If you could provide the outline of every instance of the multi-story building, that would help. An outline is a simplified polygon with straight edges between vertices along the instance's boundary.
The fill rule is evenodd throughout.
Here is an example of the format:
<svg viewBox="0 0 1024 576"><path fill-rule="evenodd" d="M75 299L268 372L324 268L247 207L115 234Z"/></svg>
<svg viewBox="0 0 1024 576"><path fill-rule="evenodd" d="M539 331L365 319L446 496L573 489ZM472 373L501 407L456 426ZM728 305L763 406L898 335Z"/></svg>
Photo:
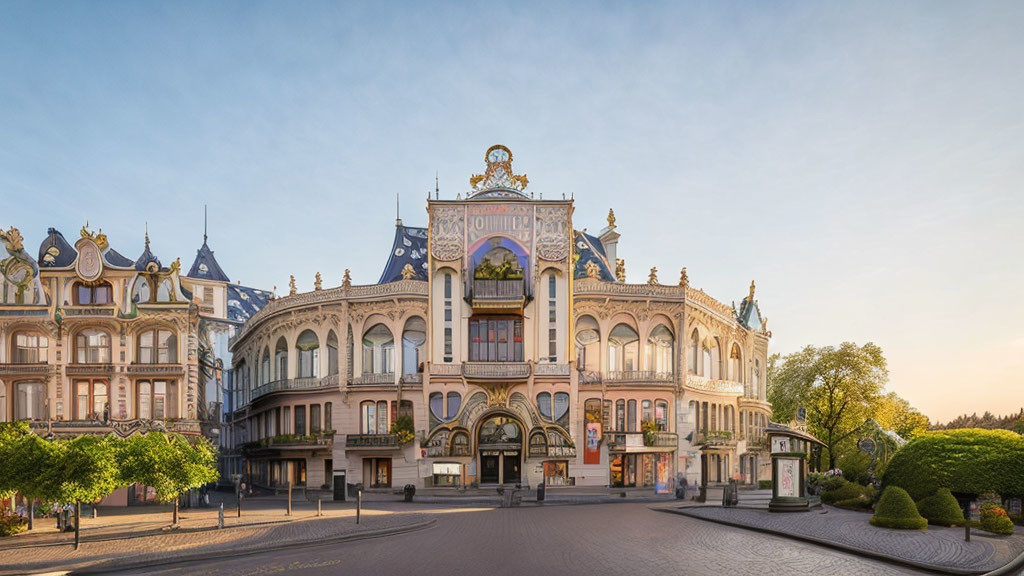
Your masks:
<svg viewBox="0 0 1024 576"><path fill-rule="evenodd" d="M455 199L427 198L428 228L408 227L398 220L385 269L376 285L353 286L346 271L342 286L276 298L250 318L231 343L236 384L241 393L235 416L250 478L257 484L331 486L337 479L369 488L519 484L645 487L668 493L677 481L723 482L734 478L746 483L770 476L763 434L770 412L763 387L769 334L754 298L754 284L737 309L689 286L685 267L677 284L662 284L653 268L646 284L626 284L614 214L597 237L573 227L573 199L544 199L527 192L527 178L513 173L511 152L500 144L486 151L486 172L470 179L471 190Z"/></svg>

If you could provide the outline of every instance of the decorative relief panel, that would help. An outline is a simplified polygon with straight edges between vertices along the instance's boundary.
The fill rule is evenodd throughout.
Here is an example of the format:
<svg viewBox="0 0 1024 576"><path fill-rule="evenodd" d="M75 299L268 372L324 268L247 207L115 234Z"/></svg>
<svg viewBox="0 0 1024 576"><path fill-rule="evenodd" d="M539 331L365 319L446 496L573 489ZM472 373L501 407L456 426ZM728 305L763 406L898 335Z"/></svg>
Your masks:
<svg viewBox="0 0 1024 576"><path fill-rule="evenodd" d="M540 206L536 208L537 234L537 241L536 248L538 257L550 261L561 261L569 255L568 210L567 206Z"/></svg>
<svg viewBox="0 0 1024 576"><path fill-rule="evenodd" d="M528 249L532 246L533 226L533 215L531 206L507 204L487 204L467 206L466 235L467 245L471 246L479 239L496 234L502 235L515 240Z"/></svg>
<svg viewBox="0 0 1024 576"><path fill-rule="evenodd" d="M462 208L457 206L440 206L433 209L432 228L430 237L431 251L434 258L444 261L452 261L461 259L463 252L464 218Z"/></svg>

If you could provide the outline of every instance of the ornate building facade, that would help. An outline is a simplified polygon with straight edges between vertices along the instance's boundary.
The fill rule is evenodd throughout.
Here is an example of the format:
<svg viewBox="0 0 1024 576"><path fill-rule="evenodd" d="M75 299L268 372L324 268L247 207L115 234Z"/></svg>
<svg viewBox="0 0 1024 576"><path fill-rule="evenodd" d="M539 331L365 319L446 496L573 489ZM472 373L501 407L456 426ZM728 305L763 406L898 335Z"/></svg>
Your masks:
<svg viewBox="0 0 1024 576"><path fill-rule="evenodd" d="M485 152L486 172L470 178L470 192L455 199L427 198L428 227L408 227L399 220L384 272L375 285L352 285L347 271L340 287L291 294L274 300L253 315L230 342L238 400L232 435L245 458L245 470L255 484L330 487L340 481L370 488L493 485L577 485L644 488L669 493L677 482L750 482L770 478L763 434L770 412L764 385L769 338L752 286L737 309L691 287L684 267L677 282L661 283L654 268L646 284L626 284L614 214L597 237L573 227L574 200L533 198L526 177L513 173L511 152L499 144Z"/></svg>

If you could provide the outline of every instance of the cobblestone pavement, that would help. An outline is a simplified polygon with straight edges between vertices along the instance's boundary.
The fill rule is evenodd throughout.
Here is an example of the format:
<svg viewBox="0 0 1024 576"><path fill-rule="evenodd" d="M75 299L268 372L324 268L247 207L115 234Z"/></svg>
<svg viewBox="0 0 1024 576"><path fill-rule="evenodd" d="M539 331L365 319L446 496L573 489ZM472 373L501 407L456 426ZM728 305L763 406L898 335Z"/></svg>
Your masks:
<svg viewBox="0 0 1024 576"><path fill-rule="evenodd" d="M246 576L273 574L325 575L347 573L364 575L425 574L563 575L567 574L698 575L736 576L777 574L826 576L835 575L877 576L924 573L809 544L652 510L648 504L628 504L541 507L509 509L459 510L436 515L437 523L427 529L379 539L304 547L212 561L188 563L138 573L159 575Z"/></svg>
<svg viewBox="0 0 1024 576"><path fill-rule="evenodd" d="M1013 536L997 536L974 530L970 542L964 542L964 529L929 526L926 531L911 531L876 528L869 524L870 514L827 507L805 513L775 514L761 510L714 507L685 508L686 513L694 516L740 524L754 528L788 532L879 553L929 565L979 571L990 571L1003 566L1024 552L1024 534L1019 528Z"/></svg>

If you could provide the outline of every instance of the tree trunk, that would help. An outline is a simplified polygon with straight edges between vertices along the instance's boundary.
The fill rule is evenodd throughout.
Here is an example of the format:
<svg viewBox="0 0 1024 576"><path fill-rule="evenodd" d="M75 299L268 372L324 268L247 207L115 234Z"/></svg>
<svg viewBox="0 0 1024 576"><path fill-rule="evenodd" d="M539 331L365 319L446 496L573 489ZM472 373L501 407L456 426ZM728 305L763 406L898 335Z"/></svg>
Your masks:
<svg viewBox="0 0 1024 576"><path fill-rule="evenodd" d="M30 500L28 506L28 530L32 530L34 527L34 520L35 502L34 498Z"/></svg>
<svg viewBox="0 0 1024 576"><path fill-rule="evenodd" d="M75 506L75 522L74 549L77 550L79 549L80 539L80 530L81 508L81 502L76 499Z"/></svg>
<svg viewBox="0 0 1024 576"><path fill-rule="evenodd" d="M177 526L178 524L179 500L180 494L179 497L175 497L174 501L173 516L173 520L172 525Z"/></svg>

